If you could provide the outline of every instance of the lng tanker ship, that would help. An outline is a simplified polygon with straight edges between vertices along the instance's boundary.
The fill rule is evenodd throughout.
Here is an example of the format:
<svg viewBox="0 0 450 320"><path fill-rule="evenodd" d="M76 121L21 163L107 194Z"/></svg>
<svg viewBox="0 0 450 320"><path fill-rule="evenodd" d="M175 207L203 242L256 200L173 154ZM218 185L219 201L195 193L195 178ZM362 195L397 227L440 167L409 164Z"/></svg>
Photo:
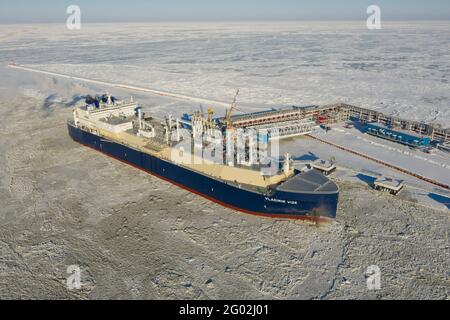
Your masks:
<svg viewBox="0 0 450 320"><path fill-rule="evenodd" d="M75 141L149 173L226 207L246 213L269 217L321 221L336 218L339 190L337 185L315 169L307 170L301 172L295 169L289 155L277 158L262 151L271 150L271 140L281 138L272 131L266 129L264 134L248 134L241 128L234 127L232 113L236 103L236 98L225 118L213 119L213 109L208 110L207 116L199 112L176 120L171 116L161 119L147 115L132 99L128 102L120 101L108 94L94 97L89 96L83 104L74 109L73 118L68 121L69 134ZM310 123L294 123L297 132L310 130ZM289 132L291 137L294 129L290 123L291 128Z"/></svg>

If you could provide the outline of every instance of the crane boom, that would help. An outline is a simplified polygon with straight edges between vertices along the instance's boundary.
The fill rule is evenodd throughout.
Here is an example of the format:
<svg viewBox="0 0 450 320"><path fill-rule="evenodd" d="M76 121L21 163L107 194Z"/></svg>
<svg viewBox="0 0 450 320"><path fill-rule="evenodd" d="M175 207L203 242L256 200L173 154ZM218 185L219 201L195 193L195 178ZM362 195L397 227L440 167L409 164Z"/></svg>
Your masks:
<svg viewBox="0 0 450 320"><path fill-rule="evenodd" d="M232 121L231 117L233 112L236 108L237 104L237 98L239 94L240 90L238 89L236 93L230 108L226 113L225 121L227 125L227 126L232 127Z"/></svg>

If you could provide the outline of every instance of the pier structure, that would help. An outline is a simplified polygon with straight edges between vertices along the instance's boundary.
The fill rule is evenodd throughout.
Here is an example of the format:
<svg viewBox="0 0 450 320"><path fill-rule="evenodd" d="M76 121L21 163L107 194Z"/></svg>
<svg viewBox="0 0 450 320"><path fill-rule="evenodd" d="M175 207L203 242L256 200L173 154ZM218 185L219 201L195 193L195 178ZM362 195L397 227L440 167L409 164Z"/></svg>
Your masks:
<svg viewBox="0 0 450 320"><path fill-rule="evenodd" d="M334 161L328 160L318 159L311 164L312 168L313 168L321 172L325 175L327 176L333 173L337 168L336 163L335 165Z"/></svg>
<svg viewBox="0 0 450 320"><path fill-rule="evenodd" d="M378 123L397 130L403 130L415 134L426 136L433 140L445 143L450 143L450 128L444 128L439 124L410 120L386 114L382 112L378 111L342 103L318 106L314 105L301 107L295 106L284 108L233 116L232 119L234 128L260 128L275 127L283 129L287 132L292 131L286 136L291 136L293 130L294 134L296 129L291 127L296 123L308 121L313 121L317 124L328 125L351 120L363 123ZM303 134L308 134L311 129L297 128L298 135Z"/></svg>
<svg viewBox="0 0 450 320"><path fill-rule="evenodd" d="M396 195L400 193L400 192L404 187L404 182L401 180L394 179L389 177L385 177L383 176L379 178L374 182L374 187L376 190L383 191L387 192L393 195Z"/></svg>
<svg viewBox="0 0 450 320"><path fill-rule="evenodd" d="M388 115L382 112L360 107L358 107L346 104L339 104L343 113L347 116L349 121L353 119L358 120L364 123L373 122L379 123L394 129L405 130L414 133L429 137L433 140L444 142L450 142L450 128L443 128L440 124L432 123L427 123L420 121L409 120L395 116Z"/></svg>

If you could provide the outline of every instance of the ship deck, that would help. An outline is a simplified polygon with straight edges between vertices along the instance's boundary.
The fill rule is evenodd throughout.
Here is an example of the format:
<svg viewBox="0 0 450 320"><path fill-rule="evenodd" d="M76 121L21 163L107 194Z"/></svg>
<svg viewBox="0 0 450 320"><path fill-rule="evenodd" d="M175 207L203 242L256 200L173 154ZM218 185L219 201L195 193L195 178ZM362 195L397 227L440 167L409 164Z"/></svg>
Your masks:
<svg viewBox="0 0 450 320"><path fill-rule="evenodd" d="M295 174L293 168L288 174L281 170L269 176L262 175L260 166L243 167L238 165L230 166L223 163L212 163L198 157L192 141L191 152L188 158L184 157L178 165L211 177L226 183L235 185L240 188L259 193L266 193L275 190L290 192L322 193L337 193L338 187L320 174L309 173ZM131 111L125 115L120 113L107 115L92 121L85 121L86 125L94 129L97 134L118 143L124 144L142 152L158 157L167 161L172 161L177 142L168 140L165 121L150 117L139 119ZM155 135L151 138L142 137L139 133L145 127L151 127ZM142 121L142 125L137 121Z"/></svg>
<svg viewBox="0 0 450 320"><path fill-rule="evenodd" d="M268 189L285 181L288 178L282 171L272 176L263 176L260 171L253 167L228 166L220 163L206 163L203 158L198 158L195 154L191 154L190 160L185 163L179 163L179 165L230 184L234 184L241 188L244 188L261 193ZM123 144L145 153L158 157L167 161L171 161L172 157L173 147L166 144L166 140L165 136L162 132L162 124L155 119L155 124L156 137L150 139L137 136L137 128L135 124L132 129L123 132L115 133L103 128L95 127L96 134L115 142ZM116 123L120 124L128 122L133 118L125 117L117 119L111 118L102 120L108 124Z"/></svg>

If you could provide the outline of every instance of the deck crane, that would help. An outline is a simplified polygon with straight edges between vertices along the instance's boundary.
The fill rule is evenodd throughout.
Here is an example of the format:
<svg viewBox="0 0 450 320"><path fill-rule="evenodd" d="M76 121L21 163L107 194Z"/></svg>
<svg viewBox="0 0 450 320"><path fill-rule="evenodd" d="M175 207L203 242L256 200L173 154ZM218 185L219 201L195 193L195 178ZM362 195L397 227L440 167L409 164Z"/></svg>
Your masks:
<svg viewBox="0 0 450 320"><path fill-rule="evenodd" d="M239 89L238 89L234 98L232 104L230 108L226 113L225 119L225 123L227 127L228 128L232 128L233 124L232 119L232 114L235 109L236 109L237 103L237 98L239 94Z"/></svg>
<svg viewBox="0 0 450 320"><path fill-rule="evenodd" d="M207 116L206 120L207 119L206 123L209 129L210 127L210 129L214 128L214 123L213 118L215 111L213 108L208 108L206 113L204 110L202 104L200 104L199 109L200 109L200 113L196 113L199 115L202 117L203 117Z"/></svg>
<svg viewBox="0 0 450 320"><path fill-rule="evenodd" d="M213 108L208 108L206 113L205 110L204 112L203 106L201 103L199 107L200 111L200 115L202 116L206 116L207 115L208 122L212 122L215 111Z"/></svg>

